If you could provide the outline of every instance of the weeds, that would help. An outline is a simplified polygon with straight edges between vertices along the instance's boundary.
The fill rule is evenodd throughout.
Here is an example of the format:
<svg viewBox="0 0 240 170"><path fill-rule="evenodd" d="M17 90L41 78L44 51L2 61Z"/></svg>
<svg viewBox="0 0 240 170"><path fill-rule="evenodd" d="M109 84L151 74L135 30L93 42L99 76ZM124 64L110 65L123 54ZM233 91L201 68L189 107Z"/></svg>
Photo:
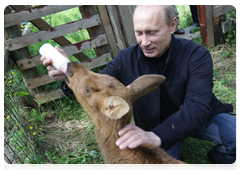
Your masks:
<svg viewBox="0 0 240 170"><path fill-rule="evenodd" d="M200 35L197 37L192 39L192 41L193 41L197 44L202 45L202 39Z"/></svg>

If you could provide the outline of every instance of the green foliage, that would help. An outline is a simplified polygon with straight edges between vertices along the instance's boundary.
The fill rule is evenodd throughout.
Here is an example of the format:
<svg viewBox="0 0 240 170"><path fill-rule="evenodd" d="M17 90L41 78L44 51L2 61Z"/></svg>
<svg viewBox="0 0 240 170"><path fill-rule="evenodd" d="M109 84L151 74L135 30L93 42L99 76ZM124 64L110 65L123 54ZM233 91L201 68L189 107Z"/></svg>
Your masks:
<svg viewBox="0 0 240 170"><path fill-rule="evenodd" d="M176 5L179 15L179 24L178 28L181 29L183 29L189 26L194 24L192 20L192 16L189 5Z"/></svg>
<svg viewBox="0 0 240 170"><path fill-rule="evenodd" d="M232 25L230 23L229 33L228 31L225 35L225 39L226 43L231 44L235 44L236 42L236 29L232 29ZM233 10L225 14L225 21L231 20L235 22L236 22L236 10Z"/></svg>
<svg viewBox="0 0 240 170"><path fill-rule="evenodd" d="M198 37L192 39L192 41L193 41L197 44L202 45L202 39L200 35L198 35Z"/></svg>
<svg viewBox="0 0 240 170"><path fill-rule="evenodd" d="M192 32L193 34L199 31L200 31L200 27L195 27Z"/></svg>
<svg viewBox="0 0 240 170"><path fill-rule="evenodd" d="M21 92L17 92L13 94L15 95L22 96L26 96L31 95L27 92L23 92L25 91Z"/></svg>
<svg viewBox="0 0 240 170"><path fill-rule="evenodd" d="M39 164L45 163L58 164L103 164L103 160L101 156L99 151L93 150L84 149L80 147L76 150L78 151L73 151L67 150L69 151L63 151L67 153L65 154L60 156L55 152L53 153L49 151L45 151L45 153L44 155L40 154L36 154L35 157L34 162L32 163Z"/></svg>

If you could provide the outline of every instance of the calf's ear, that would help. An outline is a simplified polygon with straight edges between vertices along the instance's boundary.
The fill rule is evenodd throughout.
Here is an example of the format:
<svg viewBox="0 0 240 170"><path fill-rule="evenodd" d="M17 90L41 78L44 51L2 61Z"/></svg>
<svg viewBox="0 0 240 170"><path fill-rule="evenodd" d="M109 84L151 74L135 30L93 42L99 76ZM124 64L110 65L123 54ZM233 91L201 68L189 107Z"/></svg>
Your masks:
<svg viewBox="0 0 240 170"><path fill-rule="evenodd" d="M135 80L129 85L127 87L131 92L132 90L133 95L132 97L133 101L142 96L148 94L152 92L156 89L158 88L158 86L164 82L166 78L164 76L152 74L148 74L150 75L144 75L139 77Z"/></svg>
<svg viewBox="0 0 240 170"><path fill-rule="evenodd" d="M111 119L116 120L117 120L123 117L128 112L130 108L127 102L123 99L117 96L110 96L105 99L102 106L102 112Z"/></svg>

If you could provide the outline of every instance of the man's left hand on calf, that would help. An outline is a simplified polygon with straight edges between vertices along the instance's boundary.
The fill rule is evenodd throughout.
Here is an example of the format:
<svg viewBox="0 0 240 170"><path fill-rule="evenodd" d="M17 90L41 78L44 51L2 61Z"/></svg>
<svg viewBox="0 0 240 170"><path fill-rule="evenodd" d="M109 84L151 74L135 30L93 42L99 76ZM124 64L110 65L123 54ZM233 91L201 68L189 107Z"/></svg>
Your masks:
<svg viewBox="0 0 240 170"><path fill-rule="evenodd" d="M145 143L148 143L153 144L157 146L160 146L161 144L161 139L151 131L149 132L145 131L138 127L134 125L130 124L128 124L119 131L118 134L121 137L116 141L116 145L122 150L126 149L128 147L129 149L133 149Z"/></svg>

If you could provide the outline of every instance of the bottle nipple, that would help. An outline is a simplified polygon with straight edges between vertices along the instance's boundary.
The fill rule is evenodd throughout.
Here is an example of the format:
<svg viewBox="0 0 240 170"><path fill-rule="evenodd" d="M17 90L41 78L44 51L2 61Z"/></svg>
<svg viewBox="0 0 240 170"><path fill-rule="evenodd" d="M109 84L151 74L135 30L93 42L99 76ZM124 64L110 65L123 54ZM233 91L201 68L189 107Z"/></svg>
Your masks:
<svg viewBox="0 0 240 170"><path fill-rule="evenodd" d="M61 73L62 71L65 75L67 71L67 62L66 65L65 63L61 69Z"/></svg>

